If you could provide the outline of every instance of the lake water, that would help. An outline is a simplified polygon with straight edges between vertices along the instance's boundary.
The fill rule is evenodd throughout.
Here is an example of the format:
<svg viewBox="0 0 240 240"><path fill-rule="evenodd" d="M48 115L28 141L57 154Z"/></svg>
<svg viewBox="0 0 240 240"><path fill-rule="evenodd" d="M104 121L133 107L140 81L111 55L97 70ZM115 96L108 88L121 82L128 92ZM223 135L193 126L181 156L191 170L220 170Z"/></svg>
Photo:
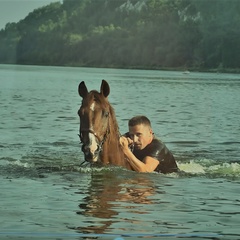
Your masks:
<svg viewBox="0 0 240 240"><path fill-rule="evenodd" d="M240 221L240 160L239 156L240 132L240 74L188 73L164 71L53 67L0 65L0 107L1 111L0 138L0 180L1 191L0 220L1 226L0 239L138 239L143 238L180 239L240 239L239 225ZM164 175L153 173L137 173L114 167L99 168L79 167L83 160L78 138L79 120L77 113L81 102L77 89L80 82L84 80L89 90L99 90L102 79L108 80L111 90L109 100L115 110L121 132L127 132L127 120L135 115L144 114L150 118L156 136L162 139L175 156L179 166L185 173Z"/></svg>

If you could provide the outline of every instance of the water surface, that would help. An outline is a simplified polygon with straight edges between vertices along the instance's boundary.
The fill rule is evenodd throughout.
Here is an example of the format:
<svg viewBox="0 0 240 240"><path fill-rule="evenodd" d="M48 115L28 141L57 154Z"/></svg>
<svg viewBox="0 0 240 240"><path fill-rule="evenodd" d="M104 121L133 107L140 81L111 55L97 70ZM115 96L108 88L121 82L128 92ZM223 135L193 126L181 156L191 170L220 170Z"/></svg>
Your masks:
<svg viewBox="0 0 240 240"><path fill-rule="evenodd" d="M184 239L239 239L240 204L239 191L240 175L239 154L240 124L239 126L240 74L193 73L185 74L181 72L85 68L50 67L28 66L0 65L0 107L1 111L0 138L0 161L1 195L0 218L1 226L0 237L12 239L116 239L120 237L127 239L145 238ZM186 173L165 175L153 173L137 173L118 168L101 168L79 167L83 159L78 138L79 120L77 114L81 101L77 91L78 84L84 80L88 88L99 90L102 79L108 80L111 90L109 99L115 110L121 132L127 132L127 120L135 115L144 114L150 118L156 136L162 139L174 154L180 168Z"/></svg>

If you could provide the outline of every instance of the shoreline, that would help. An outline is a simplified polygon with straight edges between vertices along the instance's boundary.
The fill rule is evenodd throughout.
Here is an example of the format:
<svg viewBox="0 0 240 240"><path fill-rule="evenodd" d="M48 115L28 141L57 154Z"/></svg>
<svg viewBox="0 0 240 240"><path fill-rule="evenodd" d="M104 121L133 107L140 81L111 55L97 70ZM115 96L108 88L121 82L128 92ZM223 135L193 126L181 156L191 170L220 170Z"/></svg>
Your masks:
<svg viewBox="0 0 240 240"><path fill-rule="evenodd" d="M178 71L183 73L184 74L188 74L192 72L197 72L216 73L224 73L239 74L240 72L240 68L232 69L233 68L226 69L228 68L220 68L222 69L216 68L207 69L205 68L198 68L188 67L190 68L182 67L159 67L139 66L125 66L109 65L105 65L77 64L73 64L53 65L44 64L24 63L0 63L0 65L19 65L19 66L23 65L28 66L26 65L33 66L39 66L66 67L77 67L96 68L111 68L115 69L144 70L168 71Z"/></svg>

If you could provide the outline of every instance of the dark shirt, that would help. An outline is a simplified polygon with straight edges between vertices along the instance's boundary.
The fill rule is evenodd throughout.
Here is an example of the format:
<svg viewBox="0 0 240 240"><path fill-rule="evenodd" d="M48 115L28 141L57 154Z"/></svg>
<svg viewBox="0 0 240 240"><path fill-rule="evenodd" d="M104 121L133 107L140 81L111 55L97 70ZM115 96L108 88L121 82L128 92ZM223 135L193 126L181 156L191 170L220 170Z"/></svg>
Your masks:
<svg viewBox="0 0 240 240"><path fill-rule="evenodd" d="M173 155L165 145L164 143L159 140L155 138L154 138L151 143L141 150L133 150L133 154L140 160L143 161L143 159L147 156L149 156L158 160L159 162L159 164L154 171L164 173L178 172L179 170L176 163L175 159Z"/></svg>

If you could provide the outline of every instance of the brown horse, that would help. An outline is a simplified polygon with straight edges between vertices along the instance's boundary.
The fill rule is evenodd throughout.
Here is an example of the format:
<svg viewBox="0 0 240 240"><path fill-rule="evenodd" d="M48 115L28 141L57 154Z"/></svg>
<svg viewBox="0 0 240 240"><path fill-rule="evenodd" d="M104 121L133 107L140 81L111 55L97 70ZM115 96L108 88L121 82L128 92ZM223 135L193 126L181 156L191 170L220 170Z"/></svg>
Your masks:
<svg viewBox="0 0 240 240"><path fill-rule="evenodd" d="M124 167L128 169L132 169L128 162L125 158L122 150L120 146L119 141L120 134L113 107L109 103L107 98L110 92L110 88L108 83L104 80L102 80L101 88L99 92L95 90L88 92L86 85L83 81L79 84L78 90L79 94L82 98L82 104L79 109L78 114L80 118L80 132L79 136L82 143L82 150L84 154L85 160L91 163L100 163L104 165L115 165Z"/></svg>

